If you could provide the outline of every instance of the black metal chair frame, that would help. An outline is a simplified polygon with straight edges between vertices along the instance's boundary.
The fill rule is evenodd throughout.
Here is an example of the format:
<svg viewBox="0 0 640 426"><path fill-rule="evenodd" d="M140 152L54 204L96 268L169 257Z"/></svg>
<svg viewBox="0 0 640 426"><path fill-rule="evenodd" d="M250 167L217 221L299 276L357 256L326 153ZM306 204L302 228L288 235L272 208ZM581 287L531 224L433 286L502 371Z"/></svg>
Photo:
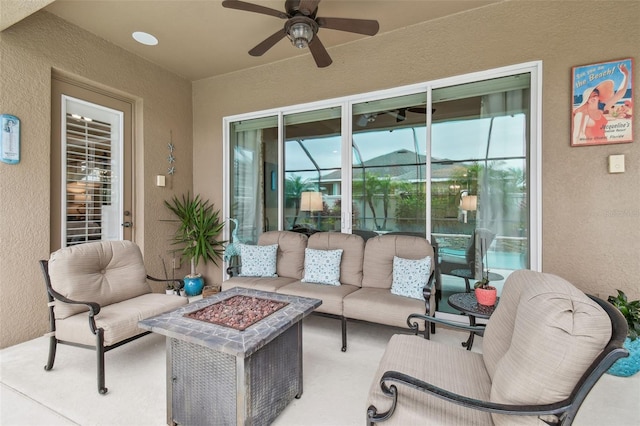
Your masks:
<svg viewBox="0 0 640 426"><path fill-rule="evenodd" d="M39 262L44 276L47 293L49 312L50 330L47 334L49 338L49 348L48 361L44 368L47 372L53 368L58 343L78 347L95 350L97 354L97 372L98 392L105 395L108 391L105 385L105 353L109 351L151 333L147 331L109 346L104 346L104 329L96 327L95 316L99 314L101 308L99 304L94 302L78 301L69 299L55 291L52 287L48 269L48 260L40 260ZM85 305L89 308L88 315L88 324L91 331L96 337L96 346L91 346L57 339L55 335L56 328L54 306L55 308L55 300L71 304L76 304ZM184 281L181 279L173 279L165 280L152 277L147 274L146 278L152 281L161 282L175 282L179 283L179 289L184 287Z"/></svg>
<svg viewBox="0 0 640 426"><path fill-rule="evenodd" d="M388 371L384 373L380 381L382 392L387 396L393 399L391 407L387 412L378 413L375 406L370 406L367 410L367 421L368 425L385 421L392 416L397 406L398 400L397 386L391 383L408 386L458 405L487 412L508 415L535 416L556 415L559 421L553 425L571 425L582 403L600 377L619 359L629 356L629 351L622 346L628 331L627 322L617 308L602 299L589 295L589 297L600 305L611 318L612 334L610 340L603 350L584 373L569 396L565 400L550 404L532 405L520 405L502 404L470 398L451 392L400 372L396 371ZM410 327L414 329L417 335L417 326L416 319L442 324L459 329L473 332L483 336L485 325L467 326L419 314L413 314L406 320Z"/></svg>

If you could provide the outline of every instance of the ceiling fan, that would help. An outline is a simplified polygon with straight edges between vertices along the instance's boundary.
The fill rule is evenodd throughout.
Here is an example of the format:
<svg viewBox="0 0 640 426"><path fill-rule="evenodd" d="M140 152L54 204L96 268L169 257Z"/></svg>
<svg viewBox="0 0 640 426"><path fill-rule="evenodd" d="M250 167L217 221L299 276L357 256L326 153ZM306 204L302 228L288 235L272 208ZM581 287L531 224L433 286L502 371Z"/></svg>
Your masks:
<svg viewBox="0 0 640 426"><path fill-rule="evenodd" d="M290 39L293 45L299 48L304 48L308 47L318 67L328 67L333 61L317 36L318 29L323 28L374 36L379 31L379 23L375 20L344 18L316 17L320 0L285 0L285 13L271 8L238 0L224 0L222 3L223 7L274 16L286 20L283 28L267 38L248 52L253 56L261 56L278 42L286 36Z"/></svg>

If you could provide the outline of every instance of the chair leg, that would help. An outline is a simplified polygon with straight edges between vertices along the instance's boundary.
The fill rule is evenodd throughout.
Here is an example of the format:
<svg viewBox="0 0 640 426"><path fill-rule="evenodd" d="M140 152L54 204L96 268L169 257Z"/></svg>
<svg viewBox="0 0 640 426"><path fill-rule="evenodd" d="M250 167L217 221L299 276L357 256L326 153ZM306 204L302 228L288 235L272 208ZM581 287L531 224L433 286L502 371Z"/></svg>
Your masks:
<svg viewBox="0 0 640 426"><path fill-rule="evenodd" d="M104 340L103 329L98 327L96 334L96 341L97 363L97 369L98 391L101 394L106 394L108 390L105 386L105 359Z"/></svg>
<svg viewBox="0 0 640 426"><path fill-rule="evenodd" d="M342 316L341 318L342 326L342 346L341 350L342 352L346 352L347 348L347 321L346 317Z"/></svg>
<svg viewBox="0 0 640 426"><path fill-rule="evenodd" d="M57 347L57 339L55 335L51 335L50 338L49 345L49 349L48 360L46 366L43 368L47 371L50 371L53 367L55 359Z"/></svg>

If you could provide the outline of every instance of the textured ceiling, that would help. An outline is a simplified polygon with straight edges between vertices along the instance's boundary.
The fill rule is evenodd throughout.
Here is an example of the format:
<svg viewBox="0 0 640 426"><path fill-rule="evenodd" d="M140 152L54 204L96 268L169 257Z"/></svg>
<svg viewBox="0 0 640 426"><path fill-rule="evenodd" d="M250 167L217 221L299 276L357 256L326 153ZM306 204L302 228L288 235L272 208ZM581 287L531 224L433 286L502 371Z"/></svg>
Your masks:
<svg viewBox="0 0 640 426"><path fill-rule="evenodd" d="M285 21L271 16L223 8L221 0L196 1L186 0L162 1L140 0L56 0L44 9L117 45L192 81L254 67L300 55L309 55L309 67L316 67L307 48L302 51L292 46L288 39L283 39L261 57L252 57L246 52L282 27ZM379 20L380 28L379 34L396 30L400 28L481 7L504 0L471 0L467 1L449 0L325 0L320 3L317 15L321 17L341 17ZM367 36L326 29L321 29L317 34L331 55L332 47L351 42ZM158 46L145 46L133 41L131 34L135 31L145 31L154 35L160 40ZM284 0L272 1L251 1L278 10L284 10Z"/></svg>

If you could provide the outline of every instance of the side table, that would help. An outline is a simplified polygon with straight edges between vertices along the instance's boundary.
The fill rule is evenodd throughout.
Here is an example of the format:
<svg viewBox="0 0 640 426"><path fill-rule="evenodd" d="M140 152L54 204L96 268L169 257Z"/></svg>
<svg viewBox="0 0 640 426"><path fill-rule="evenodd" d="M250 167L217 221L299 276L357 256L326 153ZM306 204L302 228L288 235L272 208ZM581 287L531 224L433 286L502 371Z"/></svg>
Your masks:
<svg viewBox="0 0 640 426"><path fill-rule="evenodd" d="M475 279L475 272L469 269L456 269L451 271L448 275L450 275L465 279L466 292L471 292L472 288L470 283L470 279ZM488 275L489 282L505 280L503 276L497 273L489 272Z"/></svg>
<svg viewBox="0 0 640 426"><path fill-rule="evenodd" d="M487 319L492 315L499 300L498 298L495 305L491 306L482 305L478 303L474 293L456 293L449 296L448 301L449 305L454 308L469 316L470 323L471 327L476 325L475 318L482 318ZM462 343L462 346L465 346L467 350L471 350L474 340L475 332L472 331L467 341Z"/></svg>

